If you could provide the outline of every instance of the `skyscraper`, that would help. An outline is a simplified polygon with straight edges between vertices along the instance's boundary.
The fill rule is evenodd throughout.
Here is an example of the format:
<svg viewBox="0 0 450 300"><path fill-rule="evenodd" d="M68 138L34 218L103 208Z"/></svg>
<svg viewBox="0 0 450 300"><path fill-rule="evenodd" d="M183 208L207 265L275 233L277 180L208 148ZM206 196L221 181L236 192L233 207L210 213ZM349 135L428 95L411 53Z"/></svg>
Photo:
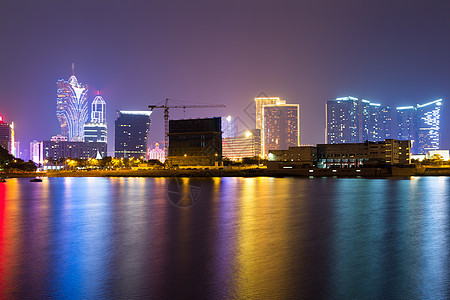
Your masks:
<svg viewBox="0 0 450 300"><path fill-rule="evenodd" d="M11 124L4 122L3 118L4 117L0 116L0 146L1 146L7 150L11 155L16 155L14 147L15 142L14 137L14 123L12 122Z"/></svg>
<svg viewBox="0 0 450 300"><path fill-rule="evenodd" d="M347 143L360 143L366 141L380 141L391 138L391 129L392 123L391 108L387 106L382 106L378 103L374 103L368 100L348 96L334 99L336 100L327 101L326 108L326 140L328 144Z"/></svg>
<svg viewBox="0 0 450 300"><path fill-rule="evenodd" d="M60 123L62 135L67 137L69 141L83 141L84 129L84 125L88 118L88 103L87 98L88 86L79 83L74 73L74 64L72 64L72 75L67 82L63 79L59 79L56 84L57 86L57 117Z"/></svg>
<svg viewBox="0 0 450 300"><path fill-rule="evenodd" d="M422 105L397 107L398 139L403 140L412 140L412 154L425 154L429 151L435 150L439 150L440 146L440 110L442 103L442 99L437 99L439 100L432 101Z"/></svg>
<svg viewBox="0 0 450 300"><path fill-rule="evenodd" d="M137 158L145 157L147 152L147 143L150 121L151 111L125 111L117 111L118 117L115 122L115 157L124 158L134 157Z"/></svg>
<svg viewBox="0 0 450 300"><path fill-rule="evenodd" d="M94 99L92 103L91 116L91 122L84 124L84 141L89 142L102 142L107 143L107 135L106 112L106 103L102 96L97 95Z"/></svg>
<svg viewBox="0 0 450 300"><path fill-rule="evenodd" d="M440 150L440 110L442 103L442 99L439 99L422 105L417 104L418 121L417 119L418 129L417 134L418 146L418 150L419 154L423 154L433 150Z"/></svg>
<svg viewBox="0 0 450 300"><path fill-rule="evenodd" d="M226 117L221 117L222 139L223 138L228 138L235 137L236 132L235 123L235 119L231 116L230 115Z"/></svg>
<svg viewBox="0 0 450 300"><path fill-rule="evenodd" d="M262 127L263 107L266 105L277 105L284 104L287 102L284 100L282 100L278 97L259 97L254 99L255 100L256 108L256 129L262 129Z"/></svg>
<svg viewBox="0 0 450 300"><path fill-rule="evenodd" d="M268 155L269 150L285 150L290 147L299 146L299 133L300 129L299 122L300 121L299 114L299 104L272 104L270 105L263 105L262 124L261 136L262 142L262 152L264 156Z"/></svg>

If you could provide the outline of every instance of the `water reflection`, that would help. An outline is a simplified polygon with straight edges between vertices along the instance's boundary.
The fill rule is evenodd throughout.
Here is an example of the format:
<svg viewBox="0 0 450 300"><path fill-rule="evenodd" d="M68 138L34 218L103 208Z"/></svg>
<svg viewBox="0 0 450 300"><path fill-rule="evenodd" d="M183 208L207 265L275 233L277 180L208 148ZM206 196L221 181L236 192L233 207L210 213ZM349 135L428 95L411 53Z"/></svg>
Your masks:
<svg viewBox="0 0 450 300"><path fill-rule="evenodd" d="M401 179L256 178L186 178L177 188L177 197L194 205L174 205L170 193L174 189L173 180L162 178L53 178L37 184L25 179L12 179L0 184L0 298L48 297L53 298L283 298L448 298L449 266L449 179L445 177Z"/></svg>

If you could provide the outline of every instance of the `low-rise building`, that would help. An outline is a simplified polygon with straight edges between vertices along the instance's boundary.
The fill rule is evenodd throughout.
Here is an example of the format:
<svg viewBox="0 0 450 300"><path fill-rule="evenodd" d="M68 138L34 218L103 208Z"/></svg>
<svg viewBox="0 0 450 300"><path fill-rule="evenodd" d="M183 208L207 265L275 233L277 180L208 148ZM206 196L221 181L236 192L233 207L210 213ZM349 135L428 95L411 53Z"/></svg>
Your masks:
<svg viewBox="0 0 450 300"><path fill-rule="evenodd" d="M305 167L307 166L319 168L351 168L364 166L397 165L409 165L411 162L411 141L401 141L393 139L387 139L384 141L374 142L335 144L319 144L315 147L311 146L295 147L291 147L287 150L271 150L269 153L269 161L276 161L285 164L291 164L300 167Z"/></svg>
<svg viewBox="0 0 450 300"><path fill-rule="evenodd" d="M99 157L98 155L99 153L101 157L105 157L107 153L107 144L103 142L79 142L57 141L42 141L42 155L43 156L39 155L43 161L49 159L58 160L68 158L84 159L95 158Z"/></svg>
<svg viewBox="0 0 450 300"><path fill-rule="evenodd" d="M222 143L223 156L231 160L235 161L239 161L246 157L256 157L261 155L261 134L260 129L255 129L247 131L243 136L223 138Z"/></svg>

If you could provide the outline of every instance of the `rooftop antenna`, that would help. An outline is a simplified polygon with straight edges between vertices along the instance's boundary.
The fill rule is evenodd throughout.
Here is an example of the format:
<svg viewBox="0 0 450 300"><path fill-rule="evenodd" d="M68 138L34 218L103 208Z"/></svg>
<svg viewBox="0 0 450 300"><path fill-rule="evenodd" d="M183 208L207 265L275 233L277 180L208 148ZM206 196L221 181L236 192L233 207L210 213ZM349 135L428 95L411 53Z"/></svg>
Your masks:
<svg viewBox="0 0 450 300"><path fill-rule="evenodd" d="M74 61L72 64L72 75L74 75Z"/></svg>

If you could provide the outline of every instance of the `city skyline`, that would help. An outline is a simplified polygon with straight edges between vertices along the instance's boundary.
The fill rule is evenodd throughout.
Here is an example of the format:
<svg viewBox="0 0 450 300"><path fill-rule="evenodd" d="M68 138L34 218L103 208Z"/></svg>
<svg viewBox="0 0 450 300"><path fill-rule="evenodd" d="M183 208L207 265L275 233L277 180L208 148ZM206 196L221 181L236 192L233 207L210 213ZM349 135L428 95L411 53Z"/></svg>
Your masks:
<svg viewBox="0 0 450 300"><path fill-rule="evenodd" d="M448 60L450 22L446 15L450 4L440 1L425 3L417 1L400 2L382 1L360 3L327 1L310 3L298 1L288 1L283 5L268 1L228 1L224 4L204 1L164 3L136 3L131 5L100 0L89 4L90 9L52 1L44 3L23 3L19 1L7 1L0 3L2 45L0 85L2 92L0 113L7 119L15 122L17 139L24 145L27 141L47 139L58 132L54 103L55 96L54 83L57 78L67 78L71 63L75 61L77 78L89 84L89 99L99 90L108 102L109 112L120 109L141 110L168 97L186 101L194 101L228 105L227 109L187 111L186 118L231 115L247 123L253 121L245 109L258 94L278 95L302 107L302 143L315 144L324 142L325 115L322 104L327 100L347 95L368 99L392 107L421 103L426 99L446 99L450 94ZM152 116L153 141L163 140L163 115L159 112ZM82 14L85 20L68 33L68 28L74 27L66 20L77 19ZM445 118L441 122L443 132L449 132L449 122ZM183 118L183 111L173 111L171 119ZM260 17L272 16L274 22L260 23ZM449 148L449 138L443 135L442 148ZM441 115L448 115L449 107L443 105ZM107 123L114 123L114 113L109 113ZM32 45L33 55L25 54ZM113 133L110 129L108 138L112 141Z"/></svg>

